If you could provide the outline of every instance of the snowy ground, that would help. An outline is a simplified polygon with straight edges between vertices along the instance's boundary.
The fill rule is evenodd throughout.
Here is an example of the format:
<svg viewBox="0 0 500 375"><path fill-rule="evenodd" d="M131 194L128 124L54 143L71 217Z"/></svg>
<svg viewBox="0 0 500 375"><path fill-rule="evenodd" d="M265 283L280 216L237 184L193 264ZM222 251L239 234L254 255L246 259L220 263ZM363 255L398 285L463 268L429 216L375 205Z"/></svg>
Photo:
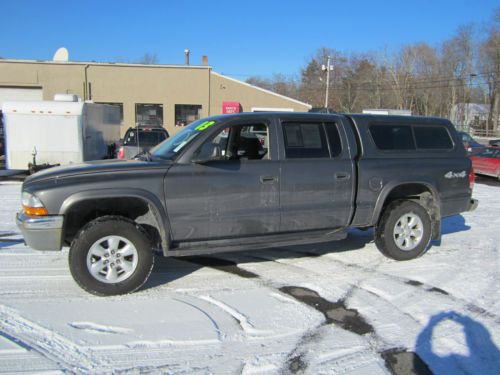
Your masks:
<svg viewBox="0 0 500 375"><path fill-rule="evenodd" d="M499 187L476 183L474 196L481 201L477 211L446 219L442 244L435 244L426 255L414 261L396 262L383 257L376 249L370 232L352 231L347 239L336 243L275 249L188 259L157 259L151 279L143 290L128 296L101 298L84 293L72 280L67 265L67 252L37 252L25 246L13 221L14 214L19 206L20 183L0 182L0 372L153 373L225 374L330 373L369 374L408 373L410 367L416 367L418 372L488 374L500 374L500 307L499 276L500 210Z"/></svg>

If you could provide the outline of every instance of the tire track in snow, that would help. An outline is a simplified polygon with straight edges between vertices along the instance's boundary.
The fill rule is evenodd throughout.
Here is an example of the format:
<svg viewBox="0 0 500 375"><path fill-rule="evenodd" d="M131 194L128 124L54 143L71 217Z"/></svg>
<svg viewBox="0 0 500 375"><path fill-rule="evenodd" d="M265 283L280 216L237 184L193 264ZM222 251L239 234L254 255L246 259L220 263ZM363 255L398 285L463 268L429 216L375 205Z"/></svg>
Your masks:
<svg viewBox="0 0 500 375"><path fill-rule="evenodd" d="M296 299L323 313L326 319L324 323L307 331L299 341L294 350L290 352L285 363L286 372L303 372L308 366L306 349L311 342L317 339L322 327L331 323L321 306L340 307L351 293L358 289L367 292L379 299L383 300L385 304L389 303L396 310L413 321L415 325L421 326L421 322L410 314L397 307L393 302L369 289L365 289L357 283L353 283L351 289L344 298L336 302L332 302L325 300L308 303L298 298ZM394 373L404 373L403 368L408 369L411 357L416 367L409 367L418 373L423 368L427 368L425 362L415 353L403 348L394 348L384 341L376 332L372 332L371 336L375 342L370 343L369 353L378 355L385 361L386 367ZM416 288L421 292L452 298L455 302L459 299L436 287L413 280L399 277L372 269L327 258L327 260L339 265L345 270L355 268L362 281L368 276L383 276L404 285ZM305 270L310 274L325 276L325 272L319 272L300 265L282 262L272 257L259 256L251 255L250 258L272 262L281 266ZM304 291L304 288L288 286L279 288L273 280L264 278L260 275L258 281L266 286L296 297L290 292L293 288ZM361 334L341 321L333 322L333 323L356 334ZM345 309L345 304L343 314L345 318L350 313L356 315L357 311L353 309ZM300 253L312 257L320 257L321 255L305 252ZM462 306L469 303L462 300ZM310 291L320 298L316 292ZM409 293L416 294L417 291ZM237 268L237 263L233 262Z"/></svg>
<svg viewBox="0 0 500 375"><path fill-rule="evenodd" d="M498 323L499 319L496 315L462 298L457 297L438 287L407 278L394 275L361 265L344 262L324 255L329 253L318 253L285 249L273 249L299 255L304 255L311 258L320 258L338 265L346 272L353 270L358 274L352 277L360 280L356 283L351 283L352 289L344 299L348 298L350 293L356 290L364 291L383 301L408 318L420 327L422 323L416 318L395 305L390 299L369 288L362 287L360 281L374 276L388 279L400 285L416 289L409 292L408 298L419 293L430 293L440 299L446 300L461 305L463 310L491 319ZM375 342L371 344L371 353L376 353L386 362L386 367L394 373L401 373L401 363L409 363L412 357L415 364L423 365L413 370L418 372L420 367L426 367L425 362L415 353L403 348L392 348L373 331L372 337ZM220 270L237 276L254 279L258 283L269 288L284 292L283 285L277 285L273 278L259 275L258 268L252 268L252 272L248 271L241 267L241 262L215 257L205 257L210 258L210 262L203 261L195 263ZM311 341L317 340L321 328L326 324L322 324L307 331L302 337L294 350L290 352L284 365L288 372L304 371L308 366L305 349ZM326 276L325 272L320 272L301 265L280 261L278 257L252 254L248 255L244 254L244 258L270 262L280 266L293 268L308 271L304 278L310 275ZM285 286L285 288L298 288L291 286ZM335 302L326 301L331 304L335 304ZM249 278L247 271L251 274Z"/></svg>
<svg viewBox="0 0 500 375"><path fill-rule="evenodd" d="M331 302L323 298L315 291L303 287L278 285L273 280L243 269L235 261L216 257L205 257L201 262L197 261L196 264L200 264L241 277L256 279L259 284L283 294L290 296L295 300L312 308L323 314L325 319L321 324L309 329L303 334L294 348L286 357L284 364L286 372L296 373L308 369L305 347L320 336L321 329L327 325L334 324L340 328L358 335L363 335L367 333L374 334L373 329L356 310L346 308L344 299L349 297L349 291L344 298L336 302ZM203 299L214 304L233 317L240 325L245 332L251 334L259 334L248 320L245 315L222 303L210 297L200 297ZM377 351L370 347L361 349L366 360L359 362L360 351L356 353L357 363L356 368L364 365L373 360L373 355L378 355ZM283 264L275 262L281 266L293 267L293 265ZM304 270L303 266L297 268ZM211 265L217 265L217 267L211 267ZM253 276L248 277L248 273Z"/></svg>
<svg viewBox="0 0 500 375"><path fill-rule="evenodd" d="M500 317L493 313L462 298L456 296L442 289L432 285L415 280L399 276L397 276L371 268L365 267L357 264L349 263L326 256L321 258L333 263L341 265L345 267L357 269L358 271L362 271L366 275L378 275L383 276L400 283L409 285L426 292L441 295L445 298L449 298L454 302L460 303L466 311L491 319L496 323L500 325ZM285 251L304 255L308 255L312 257L320 257L325 254L312 253L304 251L298 251L286 249L279 249ZM280 264L289 264L287 263L279 262L278 260L271 260ZM308 269L305 267L294 265L295 267Z"/></svg>
<svg viewBox="0 0 500 375"><path fill-rule="evenodd" d="M62 336L31 321L22 317L17 311L0 304L0 330L13 339L17 343L23 347L36 352L59 365L62 369L70 372L87 373L102 371L103 367L109 367L110 364L86 348L77 345Z"/></svg>

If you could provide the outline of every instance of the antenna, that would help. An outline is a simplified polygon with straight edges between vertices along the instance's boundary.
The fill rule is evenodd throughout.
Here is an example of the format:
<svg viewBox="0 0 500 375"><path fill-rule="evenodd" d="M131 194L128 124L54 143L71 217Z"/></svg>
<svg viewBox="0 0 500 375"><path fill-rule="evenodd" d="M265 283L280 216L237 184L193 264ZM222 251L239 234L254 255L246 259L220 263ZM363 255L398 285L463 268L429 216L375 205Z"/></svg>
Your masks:
<svg viewBox="0 0 500 375"><path fill-rule="evenodd" d="M64 47L60 47L55 53L53 57L53 61L64 62L68 62L69 60L69 54L68 50Z"/></svg>

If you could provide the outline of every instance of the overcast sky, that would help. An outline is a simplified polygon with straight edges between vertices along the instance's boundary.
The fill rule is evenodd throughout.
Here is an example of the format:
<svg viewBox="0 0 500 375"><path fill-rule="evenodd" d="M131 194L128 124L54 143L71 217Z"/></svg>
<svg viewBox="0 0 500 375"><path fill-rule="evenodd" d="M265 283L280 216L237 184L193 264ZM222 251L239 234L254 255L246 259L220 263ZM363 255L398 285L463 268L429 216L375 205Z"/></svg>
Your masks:
<svg viewBox="0 0 500 375"><path fill-rule="evenodd" d="M259 1L159 1L135 0L106 1L2 0L0 10L0 56L4 58L50 60L57 49L62 46L67 47L72 61L137 61L147 52L157 55L159 64L184 64L184 48L191 49L191 64L200 64L202 55L206 54L215 71L243 79L251 75L269 76L274 73L295 74L319 47L323 46L343 51L367 52L386 49L395 50L403 43L426 42L434 46L453 35L459 25L473 22L480 26L489 19L494 9L499 6L498 0L408 0L390 1L372 0L350 1Z"/></svg>

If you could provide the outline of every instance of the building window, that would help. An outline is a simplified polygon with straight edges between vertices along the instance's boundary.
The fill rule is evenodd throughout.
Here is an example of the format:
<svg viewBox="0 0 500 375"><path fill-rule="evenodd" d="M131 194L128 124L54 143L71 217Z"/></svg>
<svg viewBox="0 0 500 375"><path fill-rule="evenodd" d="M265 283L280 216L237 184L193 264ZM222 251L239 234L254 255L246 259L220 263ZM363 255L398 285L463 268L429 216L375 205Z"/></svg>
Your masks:
<svg viewBox="0 0 500 375"><path fill-rule="evenodd" d="M96 102L96 104L101 104L112 105L118 107L120 111L120 122L123 126L123 118L124 120L123 113L123 103L111 102Z"/></svg>
<svg viewBox="0 0 500 375"><path fill-rule="evenodd" d="M193 122L201 118L202 105L175 104L175 126L184 126Z"/></svg>
<svg viewBox="0 0 500 375"><path fill-rule="evenodd" d="M139 126L163 126L163 104L144 104L136 103L136 124Z"/></svg>

